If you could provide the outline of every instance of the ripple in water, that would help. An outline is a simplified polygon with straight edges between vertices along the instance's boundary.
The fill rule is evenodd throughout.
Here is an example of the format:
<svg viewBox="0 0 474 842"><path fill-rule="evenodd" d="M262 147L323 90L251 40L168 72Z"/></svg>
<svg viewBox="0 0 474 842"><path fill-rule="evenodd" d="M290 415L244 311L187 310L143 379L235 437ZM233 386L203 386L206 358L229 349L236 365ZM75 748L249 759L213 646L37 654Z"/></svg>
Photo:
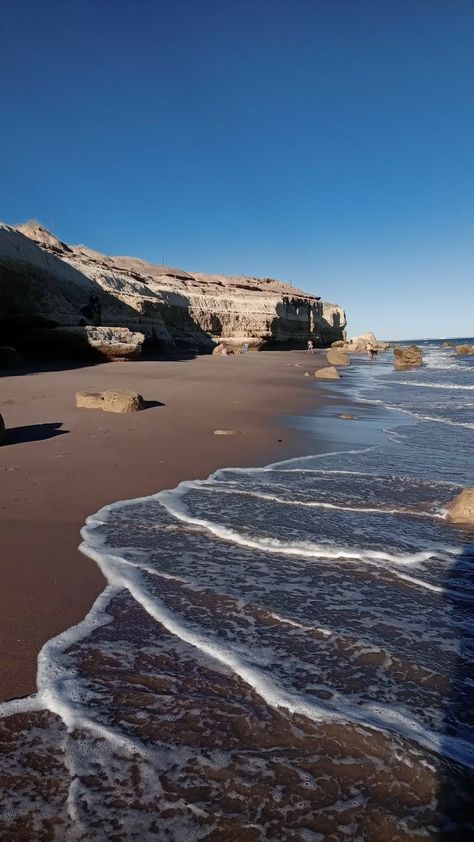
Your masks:
<svg viewBox="0 0 474 842"><path fill-rule="evenodd" d="M351 372L358 400L379 401L424 421L399 416L381 445L275 464L263 470L224 469L202 482L190 482L156 496L108 506L87 521L82 549L99 563L109 584L84 622L46 644L39 657L37 697L2 706L2 838L101 839L435 839L446 828L469 837L474 829L472 791L474 767L474 576L473 533L446 524L443 507L474 476L469 411L473 367L437 347L426 350L427 368L399 376L385 363Z"/></svg>

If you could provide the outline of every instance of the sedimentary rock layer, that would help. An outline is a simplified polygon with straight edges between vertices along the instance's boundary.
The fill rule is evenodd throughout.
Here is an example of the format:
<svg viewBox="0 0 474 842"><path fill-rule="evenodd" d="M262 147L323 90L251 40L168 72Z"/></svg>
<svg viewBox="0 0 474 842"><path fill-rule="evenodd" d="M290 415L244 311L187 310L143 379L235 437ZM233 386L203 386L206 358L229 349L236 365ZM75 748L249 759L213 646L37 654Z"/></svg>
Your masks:
<svg viewBox="0 0 474 842"><path fill-rule="evenodd" d="M230 345L245 342L257 348L266 343L304 342L311 336L319 337L325 345L342 337L346 323L345 313L340 306L321 301L286 283L268 278L232 277L194 273L171 267L151 264L136 258L106 256L81 245L71 246L59 240L36 222L17 227L0 224L0 325L7 344L19 345L32 328L78 327L90 324L92 320L89 303L92 295L99 304L101 326L125 328L167 348L179 345L200 351L211 349L216 341L223 340Z"/></svg>

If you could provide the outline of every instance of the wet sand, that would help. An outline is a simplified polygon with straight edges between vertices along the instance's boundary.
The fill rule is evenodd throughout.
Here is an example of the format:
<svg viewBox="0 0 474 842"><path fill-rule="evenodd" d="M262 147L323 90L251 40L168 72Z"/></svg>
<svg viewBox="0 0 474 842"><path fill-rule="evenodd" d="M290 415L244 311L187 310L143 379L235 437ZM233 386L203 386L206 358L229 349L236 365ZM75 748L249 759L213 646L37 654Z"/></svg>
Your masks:
<svg viewBox="0 0 474 842"><path fill-rule="evenodd" d="M0 410L8 430L6 443L0 450L0 556L2 568L2 586L0 596L0 701L27 695L35 690L37 653L46 640L82 620L105 583L96 565L77 551L85 518L105 504L174 487L184 479L203 478L219 467L255 465L315 451L315 438L293 429L285 421L285 416L317 406L325 397L303 373L325 364L324 353L284 352L274 351L227 358L200 357L190 361L162 362L151 361L117 362L57 371L45 371L1 377ZM74 396L78 390L101 391L110 388L139 391L148 403L147 410L130 416L76 408ZM239 429L240 435L214 436L214 429Z"/></svg>

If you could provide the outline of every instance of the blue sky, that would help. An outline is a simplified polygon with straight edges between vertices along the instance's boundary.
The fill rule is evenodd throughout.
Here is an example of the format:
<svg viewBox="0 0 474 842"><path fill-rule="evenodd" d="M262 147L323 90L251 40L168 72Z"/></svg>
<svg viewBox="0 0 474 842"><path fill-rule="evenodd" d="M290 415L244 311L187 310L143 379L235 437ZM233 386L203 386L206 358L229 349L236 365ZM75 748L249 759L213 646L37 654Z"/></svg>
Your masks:
<svg viewBox="0 0 474 842"><path fill-rule="evenodd" d="M66 241L83 242L106 253L129 254L194 270L280 277L346 307L351 334L370 329L387 338L474 334L474 3L470 0L139 0L83 0L77 2L3 0L0 39L0 63L2 79L0 142L0 218L13 224L35 217Z"/></svg>

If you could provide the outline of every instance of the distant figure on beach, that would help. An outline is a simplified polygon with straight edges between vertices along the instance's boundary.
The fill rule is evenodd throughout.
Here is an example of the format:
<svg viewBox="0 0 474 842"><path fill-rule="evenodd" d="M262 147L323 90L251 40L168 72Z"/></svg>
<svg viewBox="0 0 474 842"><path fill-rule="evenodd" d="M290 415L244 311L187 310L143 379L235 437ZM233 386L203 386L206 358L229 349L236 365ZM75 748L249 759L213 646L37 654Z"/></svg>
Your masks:
<svg viewBox="0 0 474 842"><path fill-rule="evenodd" d="M239 353L243 354L247 353L249 349L248 343L244 342L241 348L241 352Z"/></svg>
<svg viewBox="0 0 474 842"><path fill-rule="evenodd" d="M92 290L89 297L88 302L86 306L82 308L82 312L86 318L90 320L94 326L100 326L101 322L101 305L100 300L96 293Z"/></svg>
<svg viewBox="0 0 474 842"><path fill-rule="evenodd" d="M367 347L368 357L371 359L375 359L377 355L377 349L370 341L367 343Z"/></svg>
<svg viewBox="0 0 474 842"><path fill-rule="evenodd" d="M313 353L314 351L314 345L312 340L310 338L307 343L307 353Z"/></svg>

